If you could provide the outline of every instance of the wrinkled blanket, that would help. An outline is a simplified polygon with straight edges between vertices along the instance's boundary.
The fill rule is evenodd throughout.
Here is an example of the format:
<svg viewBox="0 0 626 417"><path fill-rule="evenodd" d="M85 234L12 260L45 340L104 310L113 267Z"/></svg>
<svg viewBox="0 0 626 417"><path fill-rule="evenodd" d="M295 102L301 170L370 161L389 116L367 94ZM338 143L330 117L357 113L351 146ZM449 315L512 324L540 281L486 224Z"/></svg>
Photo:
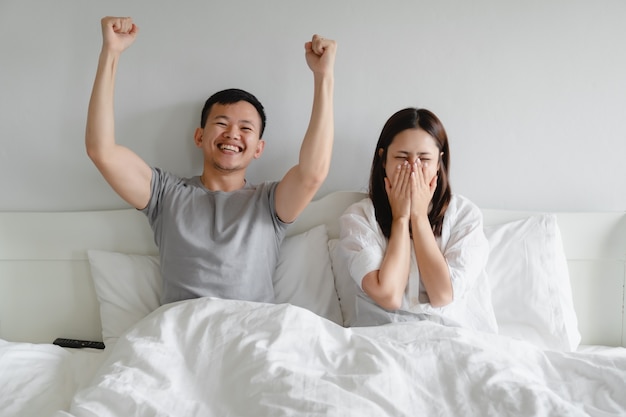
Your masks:
<svg viewBox="0 0 626 417"><path fill-rule="evenodd" d="M68 412L59 415L80 417L93 416L369 416L592 416L626 415L626 355L543 351L526 342L425 321L394 324L376 327L347 329L301 308L285 304L278 305L202 298L163 306L141 321L119 340L89 386L77 393Z"/></svg>

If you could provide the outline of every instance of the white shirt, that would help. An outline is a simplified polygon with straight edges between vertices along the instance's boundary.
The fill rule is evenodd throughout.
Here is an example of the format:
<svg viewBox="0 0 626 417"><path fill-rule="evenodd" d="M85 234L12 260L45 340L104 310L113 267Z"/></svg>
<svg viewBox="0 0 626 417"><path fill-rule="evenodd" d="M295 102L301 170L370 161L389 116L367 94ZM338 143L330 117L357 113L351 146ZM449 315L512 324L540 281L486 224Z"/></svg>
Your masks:
<svg viewBox="0 0 626 417"><path fill-rule="evenodd" d="M443 307L433 307L429 302L428 296L421 282L414 250L411 250L411 262L408 282L400 309L396 311L388 311L379 306L363 292L362 281L365 275L380 268L384 257L388 242L376 221L373 203L367 198L350 206L340 218L341 236L339 244L342 255L346 257L350 274L361 290L356 299L356 320L354 325L361 326L374 325L397 321L426 318L483 331L497 332L497 326L491 300L491 292L485 268L489 252L489 245L483 231L482 214L478 207L465 197L458 195L453 195L444 217L441 236L436 239L439 247L448 265L453 292L453 302Z"/></svg>

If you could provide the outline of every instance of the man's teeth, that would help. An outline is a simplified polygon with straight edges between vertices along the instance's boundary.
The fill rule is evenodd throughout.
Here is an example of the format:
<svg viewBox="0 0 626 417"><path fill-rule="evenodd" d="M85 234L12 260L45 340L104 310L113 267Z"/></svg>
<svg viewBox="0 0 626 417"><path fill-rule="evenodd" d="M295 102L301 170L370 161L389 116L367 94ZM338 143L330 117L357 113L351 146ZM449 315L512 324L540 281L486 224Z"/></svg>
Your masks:
<svg viewBox="0 0 626 417"><path fill-rule="evenodd" d="M235 152L239 152L239 147L231 145L223 144L224 145L220 145L220 149L223 150L227 150Z"/></svg>

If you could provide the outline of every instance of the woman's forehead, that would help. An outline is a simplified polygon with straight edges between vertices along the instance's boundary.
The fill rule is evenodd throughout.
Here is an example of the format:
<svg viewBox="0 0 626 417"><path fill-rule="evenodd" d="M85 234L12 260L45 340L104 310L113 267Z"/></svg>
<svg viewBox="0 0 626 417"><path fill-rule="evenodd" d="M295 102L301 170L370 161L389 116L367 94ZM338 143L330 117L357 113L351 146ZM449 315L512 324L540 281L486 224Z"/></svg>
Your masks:
<svg viewBox="0 0 626 417"><path fill-rule="evenodd" d="M438 152L438 148L436 140L432 136L422 129L407 129L397 134L389 146L389 149L395 151L413 152L424 153L434 153Z"/></svg>

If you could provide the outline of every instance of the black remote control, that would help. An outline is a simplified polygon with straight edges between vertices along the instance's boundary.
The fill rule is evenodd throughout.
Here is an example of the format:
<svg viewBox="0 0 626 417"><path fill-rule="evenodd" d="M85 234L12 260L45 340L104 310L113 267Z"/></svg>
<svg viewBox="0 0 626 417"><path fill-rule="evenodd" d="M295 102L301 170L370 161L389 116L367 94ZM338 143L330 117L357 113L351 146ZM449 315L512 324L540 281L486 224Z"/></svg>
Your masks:
<svg viewBox="0 0 626 417"><path fill-rule="evenodd" d="M54 340L53 344L63 347L72 348L87 348L104 349L105 347L103 342L72 339L64 338L58 338Z"/></svg>

